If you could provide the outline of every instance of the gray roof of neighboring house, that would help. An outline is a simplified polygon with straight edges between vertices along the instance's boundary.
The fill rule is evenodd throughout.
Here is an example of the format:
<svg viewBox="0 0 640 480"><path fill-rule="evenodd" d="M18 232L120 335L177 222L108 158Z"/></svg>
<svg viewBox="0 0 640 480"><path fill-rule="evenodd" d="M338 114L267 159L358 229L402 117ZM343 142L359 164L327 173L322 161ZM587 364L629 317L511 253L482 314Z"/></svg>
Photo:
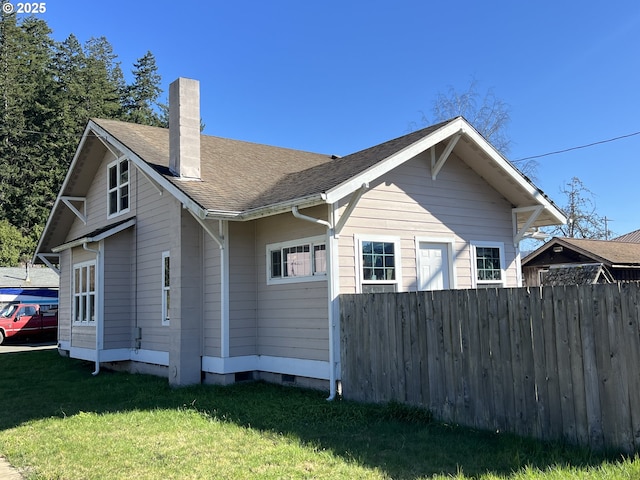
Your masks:
<svg viewBox="0 0 640 480"><path fill-rule="evenodd" d="M640 229L639 229L612 239L612 241L620 242L639 243L640 243Z"/></svg>
<svg viewBox="0 0 640 480"><path fill-rule="evenodd" d="M26 281L26 267L0 267L0 287L36 287L59 288L59 276L50 268L35 266L29 269L29 282Z"/></svg>

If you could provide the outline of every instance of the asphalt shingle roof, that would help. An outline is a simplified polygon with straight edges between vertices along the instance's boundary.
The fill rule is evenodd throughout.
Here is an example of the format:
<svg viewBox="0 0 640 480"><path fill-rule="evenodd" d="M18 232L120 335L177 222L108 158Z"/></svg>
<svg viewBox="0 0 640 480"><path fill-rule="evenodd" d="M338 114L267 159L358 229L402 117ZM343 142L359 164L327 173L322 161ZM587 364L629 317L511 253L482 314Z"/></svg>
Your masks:
<svg viewBox="0 0 640 480"><path fill-rule="evenodd" d="M590 253L611 264L640 264L640 243L631 243L615 241L579 239L571 238L562 238L561 240L570 245Z"/></svg>
<svg viewBox="0 0 640 480"><path fill-rule="evenodd" d="M426 136L449 122L438 124L341 158L333 158L329 155L313 153L205 135L201 135L201 181L185 181L173 176L169 170L169 130L111 120L94 119L93 121L125 145L139 157L164 176L203 208L210 210L241 212L325 192Z"/></svg>

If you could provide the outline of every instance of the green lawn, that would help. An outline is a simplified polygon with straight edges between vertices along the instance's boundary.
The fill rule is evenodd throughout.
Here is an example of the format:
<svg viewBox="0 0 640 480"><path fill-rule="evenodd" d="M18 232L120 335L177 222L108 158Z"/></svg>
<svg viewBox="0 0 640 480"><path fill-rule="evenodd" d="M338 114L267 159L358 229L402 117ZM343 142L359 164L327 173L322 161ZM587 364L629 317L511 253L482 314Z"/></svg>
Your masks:
<svg viewBox="0 0 640 480"><path fill-rule="evenodd" d="M327 402L325 393L253 382L227 387L199 386L172 390L165 379L104 371L93 378L93 364L63 358L53 351L0 355L0 400L4 407L0 422L0 452L28 478L59 479L133 479L288 478L351 478L564 479L640 478L640 460L592 455L585 451L537 442L502 434L476 431L431 422L424 411L392 405L382 406L362 405L343 401Z"/></svg>

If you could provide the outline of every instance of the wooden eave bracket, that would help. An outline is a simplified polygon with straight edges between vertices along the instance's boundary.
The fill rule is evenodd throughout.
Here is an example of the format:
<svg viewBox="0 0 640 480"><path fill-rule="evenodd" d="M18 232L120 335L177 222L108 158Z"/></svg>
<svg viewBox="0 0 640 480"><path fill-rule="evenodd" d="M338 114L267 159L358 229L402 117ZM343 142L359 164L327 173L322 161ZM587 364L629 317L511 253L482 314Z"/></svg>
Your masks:
<svg viewBox="0 0 640 480"><path fill-rule="evenodd" d="M431 166L432 180L436 180L438 174L444 165L449 156L452 152L463 133L461 129L460 131L452 136L445 149L437 160L436 159L435 146L431 147Z"/></svg>
<svg viewBox="0 0 640 480"><path fill-rule="evenodd" d="M520 241L531 236L528 232L531 227L543 211L544 207L541 205L536 206L516 208L512 209L515 235L514 236L514 245L517 246ZM517 216L522 213L531 213L520 229L517 226Z"/></svg>
<svg viewBox="0 0 640 480"><path fill-rule="evenodd" d="M59 265L59 259L60 255L58 254L46 254L40 253L36 255L44 264L52 270L59 276L60 274L60 270L50 261L49 261L47 257L54 257Z"/></svg>
<svg viewBox="0 0 640 480"><path fill-rule="evenodd" d="M87 221L86 214L86 197L63 196L59 199L86 225ZM74 202L81 203L82 212L72 203Z"/></svg>
<svg viewBox="0 0 640 480"><path fill-rule="evenodd" d="M186 208L189 212L196 220L210 237L217 243L220 249L224 249L224 236L222 233L223 230L222 225L222 220L207 220L201 218L190 209ZM217 233L212 222L217 222L218 226Z"/></svg>
<svg viewBox="0 0 640 480"><path fill-rule="evenodd" d="M369 183L364 183L359 189L352 193L346 208L344 212L340 217L334 229L334 234L337 239L340 233L356 206L362 196L369 187Z"/></svg>

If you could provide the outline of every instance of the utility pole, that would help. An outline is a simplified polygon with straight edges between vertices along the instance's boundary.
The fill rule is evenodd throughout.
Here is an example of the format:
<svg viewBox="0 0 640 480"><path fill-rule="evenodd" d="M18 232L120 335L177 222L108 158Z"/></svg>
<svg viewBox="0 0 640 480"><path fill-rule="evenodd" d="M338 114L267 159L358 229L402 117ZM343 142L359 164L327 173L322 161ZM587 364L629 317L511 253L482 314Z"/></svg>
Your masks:
<svg viewBox="0 0 640 480"><path fill-rule="evenodd" d="M604 218L605 230L605 239L608 240L609 240L609 235L608 222L613 221L615 220L610 219L605 216Z"/></svg>

